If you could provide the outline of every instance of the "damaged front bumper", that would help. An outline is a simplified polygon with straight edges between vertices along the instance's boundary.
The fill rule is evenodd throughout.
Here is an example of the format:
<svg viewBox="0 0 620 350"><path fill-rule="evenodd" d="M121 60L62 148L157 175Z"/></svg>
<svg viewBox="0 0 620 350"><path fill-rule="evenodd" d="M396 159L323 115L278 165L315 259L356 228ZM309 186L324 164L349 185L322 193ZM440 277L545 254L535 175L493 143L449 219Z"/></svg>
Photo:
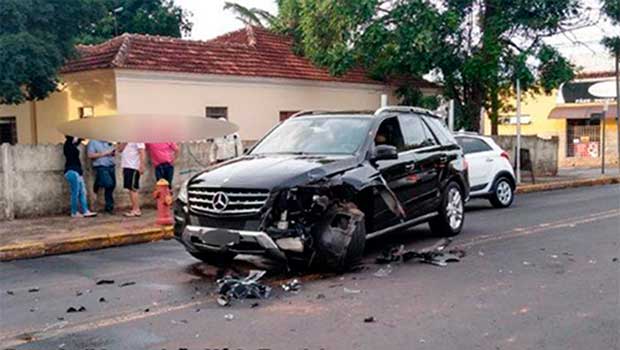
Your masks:
<svg viewBox="0 0 620 350"><path fill-rule="evenodd" d="M287 260L285 252L303 253L304 247L301 238L287 237L274 240L264 232L256 231L235 230L218 228L196 226L188 225L184 229L180 238L176 237L191 251L196 252L210 252L215 253L222 252L228 252L236 254L262 255L281 260Z"/></svg>

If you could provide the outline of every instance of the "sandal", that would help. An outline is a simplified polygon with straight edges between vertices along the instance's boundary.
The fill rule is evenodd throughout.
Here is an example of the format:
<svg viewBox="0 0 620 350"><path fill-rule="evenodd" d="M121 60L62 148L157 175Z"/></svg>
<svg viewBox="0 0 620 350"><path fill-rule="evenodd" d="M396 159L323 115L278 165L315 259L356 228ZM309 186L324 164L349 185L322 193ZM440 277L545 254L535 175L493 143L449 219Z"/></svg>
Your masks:
<svg viewBox="0 0 620 350"><path fill-rule="evenodd" d="M124 213L124 216L127 217L136 217L136 213L132 211Z"/></svg>

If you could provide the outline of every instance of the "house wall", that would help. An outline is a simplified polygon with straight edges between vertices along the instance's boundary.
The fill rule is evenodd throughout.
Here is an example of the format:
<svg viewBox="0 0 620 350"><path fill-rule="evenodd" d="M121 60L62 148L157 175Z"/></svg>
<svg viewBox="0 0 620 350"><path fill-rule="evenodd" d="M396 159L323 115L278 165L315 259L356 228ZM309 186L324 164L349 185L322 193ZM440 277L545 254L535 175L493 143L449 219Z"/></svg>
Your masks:
<svg viewBox="0 0 620 350"><path fill-rule="evenodd" d="M17 122L18 142L22 144L56 144L61 142L65 139L56 128L62 122L79 118L78 107L93 106L95 116L107 115L116 113L116 94L114 72L110 70L98 70L92 71L73 73L61 76L61 82L58 92L53 93L43 101L29 102L16 106L6 105L0 105L0 116L15 116Z"/></svg>
<svg viewBox="0 0 620 350"><path fill-rule="evenodd" d="M533 135L528 135L521 138L522 149L529 149L533 170L535 176L553 176L557 175L558 169L558 153L559 141L557 137L543 138ZM516 164L516 136L511 135L507 136L493 136L493 138L500 147L508 152L512 164Z"/></svg>
<svg viewBox="0 0 620 350"><path fill-rule="evenodd" d="M393 90L381 85L349 84L325 82L314 82L285 79L251 78L227 76L216 76L188 74L127 71L117 70L118 113L188 115L205 116L206 106L227 107L229 120L240 126L240 135L243 140L257 140L279 121L279 112L312 109L341 110L374 110L380 107L380 94L388 94L390 103L397 103Z"/></svg>
<svg viewBox="0 0 620 350"><path fill-rule="evenodd" d="M70 189L64 177L64 160L62 145L17 145L1 144L0 149L0 220L61 214L69 214L69 207ZM211 152L212 142L182 144L180 154L176 161L173 188L178 189L182 182L208 166L213 160L215 155ZM146 206L154 206L154 201L151 195L155 182L152 165L148 164L140 182L141 187L140 191L142 204ZM129 208L128 194L122 188L122 169L117 165L116 170L117 184L115 194L115 205L117 209ZM86 158L84 148L81 152L85 181L88 193L88 197L92 209L95 197L92 192L94 176L90 162ZM97 208L103 208L103 191L101 191ZM121 162L118 158L117 164Z"/></svg>
<svg viewBox="0 0 620 350"><path fill-rule="evenodd" d="M557 92L555 91L550 95L525 95L522 101L522 115L529 115L531 118L531 124L522 124L521 129L522 135L536 135L543 138L558 137L557 158L559 167L587 167L600 165L601 158L587 158L567 157L567 142L572 142L572 140L567 140L567 124L566 119L549 119L548 117L552 110L557 107L556 98ZM606 122L606 144L605 151L607 164L612 165L618 163L616 124L615 120L609 119ZM516 125L498 125L498 135L516 135ZM490 136L491 128L490 119L485 118L484 133Z"/></svg>

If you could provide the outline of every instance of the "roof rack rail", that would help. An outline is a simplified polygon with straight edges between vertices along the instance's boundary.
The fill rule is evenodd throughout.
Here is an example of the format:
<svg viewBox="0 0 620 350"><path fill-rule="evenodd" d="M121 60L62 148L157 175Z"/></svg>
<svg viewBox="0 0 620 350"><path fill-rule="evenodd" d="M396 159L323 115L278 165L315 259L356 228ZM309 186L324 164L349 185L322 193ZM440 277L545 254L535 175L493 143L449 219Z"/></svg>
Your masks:
<svg viewBox="0 0 620 350"><path fill-rule="evenodd" d="M418 113L427 115L432 117L444 119L441 116L429 110L423 108L410 106L386 106L378 109L373 115L378 116L384 113Z"/></svg>
<svg viewBox="0 0 620 350"><path fill-rule="evenodd" d="M289 118L294 118L303 116L314 115L321 115L323 114L328 115L351 114L370 114L374 113L371 111L349 110L333 111L323 110L305 110L294 114Z"/></svg>

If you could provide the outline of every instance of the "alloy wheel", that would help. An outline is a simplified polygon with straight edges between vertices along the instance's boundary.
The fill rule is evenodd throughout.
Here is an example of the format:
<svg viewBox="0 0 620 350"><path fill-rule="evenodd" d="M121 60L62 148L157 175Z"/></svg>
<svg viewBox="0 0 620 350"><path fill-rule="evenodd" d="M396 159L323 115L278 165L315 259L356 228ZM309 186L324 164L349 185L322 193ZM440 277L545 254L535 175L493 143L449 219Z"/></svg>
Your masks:
<svg viewBox="0 0 620 350"><path fill-rule="evenodd" d="M448 223L453 230L459 229L463 220L463 215L464 209L463 200L462 196L460 192L457 188L450 188L448 194L448 198L446 208L446 215L448 219Z"/></svg>
<svg viewBox="0 0 620 350"><path fill-rule="evenodd" d="M496 195L501 204L506 205L508 205L512 199L512 189L510 185L507 181L501 181L497 186L496 191Z"/></svg>

